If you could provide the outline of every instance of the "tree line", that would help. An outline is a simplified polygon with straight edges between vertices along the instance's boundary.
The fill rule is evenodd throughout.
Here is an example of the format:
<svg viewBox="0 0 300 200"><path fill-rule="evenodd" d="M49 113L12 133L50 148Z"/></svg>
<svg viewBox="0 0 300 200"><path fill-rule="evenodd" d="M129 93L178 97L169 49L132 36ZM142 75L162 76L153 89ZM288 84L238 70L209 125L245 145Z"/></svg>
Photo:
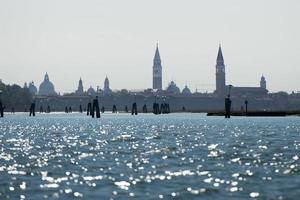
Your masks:
<svg viewBox="0 0 300 200"><path fill-rule="evenodd" d="M32 96L28 88L26 87L22 87L16 84L11 85L7 85L0 80L0 100L5 107L6 109L5 110L6 112L10 112L12 110L19 111L23 111L28 107L29 107L33 97Z"/></svg>

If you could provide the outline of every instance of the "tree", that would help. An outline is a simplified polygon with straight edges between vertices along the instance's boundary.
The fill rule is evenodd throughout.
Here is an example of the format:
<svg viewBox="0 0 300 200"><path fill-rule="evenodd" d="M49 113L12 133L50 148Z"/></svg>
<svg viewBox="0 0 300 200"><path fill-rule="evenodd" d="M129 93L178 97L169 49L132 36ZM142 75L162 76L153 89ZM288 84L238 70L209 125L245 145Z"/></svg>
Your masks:
<svg viewBox="0 0 300 200"><path fill-rule="evenodd" d="M1 89L0 99L5 107L7 108L11 108L14 107L16 111L23 111L24 109L25 108L29 106L33 98L28 88L23 88L18 85L15 84L11 85L5 85L1 80L0 82L0 91Z"/></svg>

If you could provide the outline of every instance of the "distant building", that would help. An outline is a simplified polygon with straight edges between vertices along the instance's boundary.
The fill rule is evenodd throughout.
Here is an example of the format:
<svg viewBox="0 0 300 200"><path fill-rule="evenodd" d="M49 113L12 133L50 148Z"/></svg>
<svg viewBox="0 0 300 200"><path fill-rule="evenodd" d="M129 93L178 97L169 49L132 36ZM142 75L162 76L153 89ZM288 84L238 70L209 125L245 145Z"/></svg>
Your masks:
<svg viewBox="0 0 300 200"><path fill-rule="evenodd" d="M83 85L81 77L78 84L78 88L75 93L79 95L83 95L84 94L84 90Z"/></svg>
<svg viewBox="0 0 300 200"><path fill-rule="evenodd" d="M104 83L103 93L106 94L111 94L112 93L112 89L111 91L109 84L109 80L107 76L106 77Z"/></svg>
<svg viewBox="0 0 300 200"><path fill-rule="evenodd" d="M216 72L216 88L215 93L220 97L225 97L225 95L229 94L229 85L226 85L226 80L225 67L223 55L222 50L220 44L217 57ZM236 96L250 96L248 97L255 96L262 96L268 94L268 90L266 88L266 81L264 76L262 76L261 79L260 83L260 87L245 87L231 86L230 94Z"/></svg>
<svg viewBox="0 0 300 200"><path fill-rule="evenodd" d="M260 87L264 89L267 89L266 82L266 80L264 76L262 75L260 82Z"/></svg>
<svg viewBox="0 0 300 200"><path fill-rule="evenodd" d="M236 96L240 96L251 97L267 95L268 92L269 91L265 89L260 87L238 87L232 86L231 91L231 95ZM228 88L228 86L226 87ZM228 91L228 89L226 90Z"/></svg>
<svg viewBox="0 0 300 200"><path fill-rule="evenodd" d="M55 91L54 86L52 82L50 82L48 74L46 72L44 79L44 80L40 85L39 89L39 93L37 94L44 96L54 96L58 94Z"/></svg>
<svg viewBox="0 0 300 200"><path fill-rule="evenodd" d="M168 93L173 94L180 94L180 90L179 87L177 87L174 81L171 81L168 86L166 90Z"/></svg>
<svg viewBox="0 0 300 200"><path fill-rule="evenodd" d="M186 96L187 96L191 95L191 91L190 90L187 86L187 84L183 90L182 89L182 94Z"/></svg>
<svg viewBox="0 0 300 200"><path fill-rule="evenodd" d="M222 52L221 45L219 47L216 63L216 91L215 91L218 96L223 97L225 96L226 85L225 76L225 67L224 60Z"/></svg>
<svg viewBox="0 0 300 200"><path fill-rule="evenodd" d="M262 76L260 82L260 87L238 87L232 86L231 93L232 95L237 96L247 96L245 97L263 96L268 94L268 90L266 88L266 81L264 76ZM227 85L227 93L229 89Z"/></svg>
<svg viewBox="0 0 300 200"><path fill-rule="evenodd" d="M38 91L36 86L35 86L33 81L32 80L29 84L29 88L28 86L29 92L33 95L37 95Z"/></svg>
<svg viewBox="0 0 300 200"><path fill-rule="evenodd" d="M160 54L159 52L158 45L157 45L155 54L153 62L153 89L155 89L162 90L162 70Z"/></svg>
<svg viewBox="0 0 300 200"><path fill-rule="evenodd" d="M96 92L92 87L91 85L90 87L87 91L88 95L93 95L91 96L96 95Z"/></svg>

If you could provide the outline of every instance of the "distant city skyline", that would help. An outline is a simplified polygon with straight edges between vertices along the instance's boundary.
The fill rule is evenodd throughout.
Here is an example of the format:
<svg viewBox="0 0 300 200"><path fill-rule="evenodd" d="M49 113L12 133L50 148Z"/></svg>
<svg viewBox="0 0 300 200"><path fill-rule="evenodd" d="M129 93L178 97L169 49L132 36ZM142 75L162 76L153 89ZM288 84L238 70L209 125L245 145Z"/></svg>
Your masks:
<svg viewBox="0 0 300 200"><path fill-rule="evenodd" d="M193 93L197 87L202 93L206 90L210 92L215 91L215 66L219 43L221 43L226 67L226 83L238 86L259 86L260 77L264 75L267 81L267 87L270 92L283 91L300 91L300 66L300 38L300 29L297 25L300 14L300 2L295 0L286 1L274 0L240 2L235 0L221 1L198 1L194 0L187 2L170 0L142 2L137 0L119 1L80 1L76 0L46 1L31 0L25 1L0 1L0 79L9 84L16 83L23 86L24 82L28 83L33 80L37 88L43 80L47 71L56 91L62 93L75 91L78 86L78 79L82 78L84 90L88 89L90 85L103 87L103 81L108 75L111 89L141 89L152 88L152 77L153 57L158 41L162 66L162 85L164 90L170 81L174 80L181 90L187 84Z"/></svg>

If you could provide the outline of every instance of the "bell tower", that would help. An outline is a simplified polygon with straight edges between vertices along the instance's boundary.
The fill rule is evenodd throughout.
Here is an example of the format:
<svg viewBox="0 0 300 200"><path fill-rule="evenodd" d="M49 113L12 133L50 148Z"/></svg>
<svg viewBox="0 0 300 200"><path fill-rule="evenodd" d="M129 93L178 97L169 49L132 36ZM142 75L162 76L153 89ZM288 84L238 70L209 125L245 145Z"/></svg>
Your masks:
<svg viewBox="0 0 300 200"><path fill-rule="evenodd" d="M225 96L226 85L225 76L225 66L222 52L221 45L219 45L219 48L216 63L216 89L215 91L218 96L223 97Z"/></svg>
<svg viewBox="0 0 300 200"><path fill-rule="evenodd" d="M160 55L158 47L158 43L157 45L155 55L153 61L153 89L157 89L162 90L162 69Z"/></svg>
<svg viewBox="0 0 300 200"><path fill-rule="evenodd" d="M260 82L260 87L264 89L268 88L267 87L266 84L266 80L264 76L262 75Z"/></svg>

